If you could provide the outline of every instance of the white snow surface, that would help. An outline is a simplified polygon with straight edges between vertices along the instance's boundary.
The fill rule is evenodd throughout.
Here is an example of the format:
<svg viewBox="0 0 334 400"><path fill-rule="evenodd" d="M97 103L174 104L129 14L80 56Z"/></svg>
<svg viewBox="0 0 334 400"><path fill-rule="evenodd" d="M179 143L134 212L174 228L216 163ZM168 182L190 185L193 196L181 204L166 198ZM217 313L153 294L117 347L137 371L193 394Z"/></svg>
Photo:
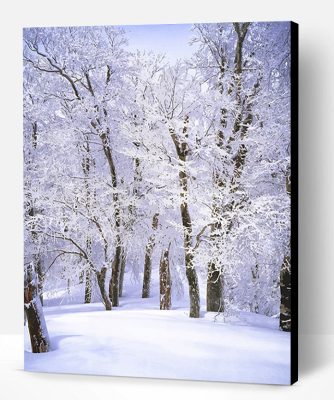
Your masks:
<svg viewBox="0 0 334 400"><path fill-rule="evenodd" d="M185 299L174 301L172 310L166 311L159 310L158 286L154 285L151 298L142 300L140 285L126 283L124 292L124 296L120 298L120 306L110 311L105 311L102 303L82 304L64 304L58 306L55 298L47 300L44 309L45 317L51 341L51 352L42 354L32 354L28 331L25 326L25 369L30 371L140 377L255 383L272 384L290 384L290 334L278 331L278 319L250 313L241 313L234 321L224 322L223 317L211 312L205 312L205 303L202 298L201 319L188 318L188 308Z"/></svg>

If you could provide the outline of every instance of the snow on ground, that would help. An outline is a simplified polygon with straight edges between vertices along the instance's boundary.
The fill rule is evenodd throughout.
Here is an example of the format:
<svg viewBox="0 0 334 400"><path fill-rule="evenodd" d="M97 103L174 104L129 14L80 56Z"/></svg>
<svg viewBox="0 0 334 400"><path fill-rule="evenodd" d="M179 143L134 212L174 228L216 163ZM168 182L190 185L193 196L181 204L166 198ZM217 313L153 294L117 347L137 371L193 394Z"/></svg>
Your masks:
<svg viewBox="0 0 334 400"><path fill-rule="evenodd" d="M140 286L132 288L130 293L124 292L124 296L120 300L121 306L110 311L105 311L102 303L54 305L43 307L52 344L52 352L32 355L27 327L25 330L25 369L32 371L110 375L123 376L243 382L290 384L290 334L279 331L277 319L249 313L243 313L238 320L232 323L224 323L221 317L215 319L215 313L206 313L203 305L201 319L189 319L187 306L180 300L170 311L160 311L156 286L150 299L140 299Z"/></svg>

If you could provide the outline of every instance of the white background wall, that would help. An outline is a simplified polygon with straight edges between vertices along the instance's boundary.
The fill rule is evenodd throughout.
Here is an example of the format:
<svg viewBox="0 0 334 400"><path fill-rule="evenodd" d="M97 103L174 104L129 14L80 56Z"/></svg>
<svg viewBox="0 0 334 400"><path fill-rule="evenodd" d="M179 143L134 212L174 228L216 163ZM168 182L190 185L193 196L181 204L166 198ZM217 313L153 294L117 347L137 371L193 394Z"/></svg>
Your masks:
<svg viewBox="0 0 334 400"><path fill-rule="evenodd" d="M300 332L306 334L334 334L334 265L333 261L334 243L333 237L334 193L333 163L334 133L333 125L334 113L334 40L333 11L330 0L307 1L287 0L274 1L264 0L191 0L132 0L95 0L17 1L10 0L2 3L0 62L0 164L0 202L0 266L1 270L0 289L1 316L0 321L0 333L21 333L23 316L22 289L23 232L22 223L22 69L22 26L95 25L165 23L218 22L264 20L292 20L300 23L300 222L299 233L300 237L299 288Z"/></svg>

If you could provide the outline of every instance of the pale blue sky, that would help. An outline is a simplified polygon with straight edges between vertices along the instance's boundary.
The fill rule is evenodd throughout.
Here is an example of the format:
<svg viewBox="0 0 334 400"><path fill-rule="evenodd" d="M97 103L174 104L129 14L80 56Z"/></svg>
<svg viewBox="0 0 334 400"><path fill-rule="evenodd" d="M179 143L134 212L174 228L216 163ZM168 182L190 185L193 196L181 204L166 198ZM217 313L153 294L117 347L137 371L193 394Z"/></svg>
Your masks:
<svg viewBox="0 0 334 400"><path fill-rule="evenodd" d="M150 50L156 53L164 53L170 62L174 62L179 58L189 57L193 54L195 47L188 44L189 41L192 36L191 28L192 24L171 24L167 25L134 25L122 26L126 31L126 35L129 41L129 50L132 51L136 49L143 50Z"/></svg>

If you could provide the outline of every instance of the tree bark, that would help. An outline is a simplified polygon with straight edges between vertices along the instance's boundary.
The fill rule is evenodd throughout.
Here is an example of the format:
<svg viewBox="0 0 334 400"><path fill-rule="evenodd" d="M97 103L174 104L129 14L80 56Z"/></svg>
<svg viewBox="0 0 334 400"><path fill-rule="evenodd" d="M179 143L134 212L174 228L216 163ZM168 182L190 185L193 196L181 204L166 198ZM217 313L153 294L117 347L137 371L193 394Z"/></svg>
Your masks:
<svg viewBox="0 0 334 400"><path fill-rule="evenodd" d="M44 273L42 263L41 256L39 253L35 258L36 271L38 276L38 291L40 300L42 307L44 304L43 294L44 282Z"/></svg>
<svg viewBox="0 0 334 400"><path fill-rule="evenodd" d="M191 247L192 243L192 228L190 216L187 202L184 201L181 205L181 215L183 227L184 237L185 259L186 272L186 276L188 281L189 288L190 310L189 317L194 318L200 318L200 295L199 290L198 279L196 271L193 264L193 252ZM183 187L187 190L187 180L185 172L181 170L180 175L180 181ZM181 197L184 198L185 192L181 193Z"/></svg>
<svg viewBox="0 0 334 400"><path fill-rule="evenodd" d="M92 285L91 268L89 264L85 268L84 272L83 277L85 277L85 298L84 300L85 304L91 303L92 293ZM89 237L86 241L87 247L87 255L91 256L92 246L92 242L90 238ZM89 193L88 183L86 183L87 187L87 193ZM87 198L88 200L88 195ZM89 210L90 206L88 209Z"/></svg>
<svg viewBox="0 0 334 400"><path fill-rule="evenodd" d="M102 301L104 305L106 310L111 310L112 308L112 306L107 292L105 288L105 284L107 268L102 266L101 271L97 271L96 273L98 284L100 291L102 299Z"/></svg>
<svg viewBox="0 0 334 400"><path fill-rule="evenodd" d="M221 268L217 265L217 261L213 259L208 263L207 283L206 304L208 312L224 312L223 293L223 289L222 285L223 281ZM213 246L216 246L216 241L220 239L218 233L221 229L221 222L218 220L211 225L211 234L210 238ZM213 204L213 208L212 217L215 219L219 219L219 214L221 211L216 199L214 199ZM218 178L216 174L214 176L215 179L214 182L217 188L218 188L221 181Z"/></svg>
<svg viewBox="0 0 334 400"><path fill-rule="evenodd" d="M38 252L34 257L34 262L35 270L38 276L38 291L41 303L43 307L43 294L44 278L44 273L42 259L41 254ZM37 149L38 141L38 126L37 121L32 123L32 147L35 151ZM35 223L32 223L32 229L31 234L33 243L36 245L38 241L38 235L35 229ZM30 206L28 210L29 217L36 217L36 210L34 207L32 199L30 197Z"/></svg>
<svg viewBox="0 0 334 400"><path fill-rule="evenodd" d="M218 268L217 270L215 263L211 261L208 266L207 287L207 311L218 312L224 312L223 293L223 286L221 272Z"/></svg>
<svg viewBox="0 0 334 400"><path fill-rule="evenodd" d="M185 221L190 219L190 218L187 206L185 211L181 211L183 223L184 229L185 257L186 275L188 282L189 288L189 292L190 308L189 317L194 318L200 318L200 295L199 290L198 279L196 271L193 265L193 255L191 247L191 231L185 225ZM181 205L181 210L184 208Z"/></svg>
<svg viewBox="0 0 334 400"><path fill-rule="evenodd" d="M258 295L259 287L259 268L258 264L254 264L256 265L251 269L252 279L254 289L254 293L253 300L250 305L250 311L256 313L260 312L259 311Z"/></svg>
<svg viewBox="0 0 334 400"><path fill-rule="evenodd" d="M291 272L290 257L285 255L281 269L280 274L280 290L281 294L280 313L280 326L281 330L286 331L291 331Z"/></svg>
<svg viewBox="0 0 334 400"><path fill-rule="evenodd" d="M123 295L124 276L125 273L126 259L126 257L125 250L124 247L121 256L121 265L120 270L119 287L119 297L122 297Z"/></svg>
<svg viewBox="0 0 334 400"><path fill-rule="evenodd" d="M169 248L164 250L161 257L159 269L160 287L160 310L171 310L171 278L169 264Z"/></svg>
<svg viewBox="0 0 334 400"><path fill-rule="evenodd" d="M91 276L91 272L89 268L87 268L85 272L85 302L86 304L91 303L92 293L92 287Z"/></svg>
<svg viewBox="0 0 334 400"><path fill-rule="evenodd" d="M144 268L143 283L142 294L142 298L147 298L150 296L150 292L152 261L152 254L154 249L155 243L155 233L152 233L152 234L149 238L148 242L146 246L145 255ZM157 229L158 223L158 216L160 216L156 213L153 217L152 224L152 228L154 231Z"/></svg>
<svg viewBox="0 0 334 400"><path fill-rule="evenodd" d="M42 307L43 305L43 292L44 278L44 274L42 262L41 255L42 254L38 253L34 255L34 267L38 277L38 291L41 303ZM35 229L35 223L33 223L32 228L31 234L33 243L37 246L38 239L38 235ZM29 216L33 218L34 217L36 216L36 211L32 204L28 212Z"/></svg>
<svg viewBox="0 0 334 400"><path fill-rule="evenodd" d="M31 348L33 353L39 353L48 352L50 349L50 341L46 325L38 291L38 276L32 263L25 269L24 296L24 303L25 313L28 324L29 336L30 334Z"/></svg>
<svg viewBox="0 0 334 400"><path fill-rule="evenodd" d="M117 245L115 253L115 256L112 265L112 274L111 279L109 285L109 297L114 307L118 307L119 305L119 299L120 277L120 271L121 263L122 247L119 245Z"/></svg>

